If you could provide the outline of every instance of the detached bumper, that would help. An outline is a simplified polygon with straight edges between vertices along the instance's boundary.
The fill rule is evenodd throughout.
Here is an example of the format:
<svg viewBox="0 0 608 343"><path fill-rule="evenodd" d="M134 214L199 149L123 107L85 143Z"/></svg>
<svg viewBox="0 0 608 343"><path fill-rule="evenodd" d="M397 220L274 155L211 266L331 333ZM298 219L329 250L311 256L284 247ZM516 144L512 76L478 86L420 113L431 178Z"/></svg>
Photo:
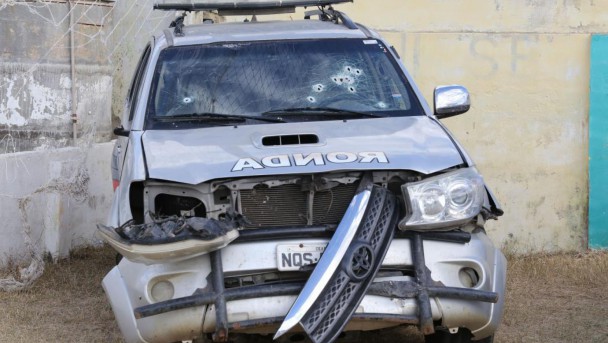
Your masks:
<svg viewBox="0 0 608 343"><path fill-rule="evenodd" d="M240 238L220 251L179 262L145 266L125 259L106 276L103 283L123 335L128 342L166 342L192 339L203 333L216 333L221 326L236 332L274 334L303 287L303 283L278 283L223 289L224 277L277 272L277 245L322 244L329 242L328 232L321 228L312 228L306 234L296 230L256 230L249 233L242 233ZM443 233L398 233L392 242L382 264L384 270L409 269L414 272L414 276L377 277L358 307L346 330L374 330L402 324L418 325L427 334L436 326L450 328L468 328L478 340L494 333L500 323L503 311L506 274L506 260L482 232L472 234L447 232Z"/></svg>

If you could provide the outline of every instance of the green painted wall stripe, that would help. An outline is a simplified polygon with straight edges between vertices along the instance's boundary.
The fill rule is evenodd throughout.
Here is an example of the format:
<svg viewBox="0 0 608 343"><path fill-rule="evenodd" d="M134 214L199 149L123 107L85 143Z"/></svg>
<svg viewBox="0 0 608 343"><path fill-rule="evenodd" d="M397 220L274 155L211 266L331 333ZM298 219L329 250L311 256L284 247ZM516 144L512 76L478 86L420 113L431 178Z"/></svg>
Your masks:
<svg viewBox="0 0 608 343"><path fill-rule="evenodd" d="M589 219L589 247L595 249L608 248L608 35L593 35L591 45L591 71L589 136L590 162L589 166L590 180Z"/></svg>

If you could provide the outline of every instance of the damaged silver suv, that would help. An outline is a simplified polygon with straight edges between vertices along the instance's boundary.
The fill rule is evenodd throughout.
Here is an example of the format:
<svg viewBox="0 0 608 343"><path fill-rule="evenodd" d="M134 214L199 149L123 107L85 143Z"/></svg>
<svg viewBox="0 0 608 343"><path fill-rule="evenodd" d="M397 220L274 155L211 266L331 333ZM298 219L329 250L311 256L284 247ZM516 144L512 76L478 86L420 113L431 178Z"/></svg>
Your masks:
<svg viewBox="0 0 608 343"><path fill-rule="evenodd" d="M503 254L492 245L484 230L485 221L503 215L500 207L469 157L438 119L467 112L471 104L465 87L445 86L435 89L433 110L427 104L393 48L375 32L353 21L331 6L348 0L194 2L155 5L159 10L214 11L220 15L248 15L246 22L184 26L182 16L149 44L141 57L129 93L113 159L116 190L108 223L99 226L99 234L124 257L102 282L126 342L334 342L371 341L385 333L405 327L417 327L427 342L490 342L503 314L506 264ZM317 8L300 21L258 21L258 15L289 12L303 6Z"/></svg>

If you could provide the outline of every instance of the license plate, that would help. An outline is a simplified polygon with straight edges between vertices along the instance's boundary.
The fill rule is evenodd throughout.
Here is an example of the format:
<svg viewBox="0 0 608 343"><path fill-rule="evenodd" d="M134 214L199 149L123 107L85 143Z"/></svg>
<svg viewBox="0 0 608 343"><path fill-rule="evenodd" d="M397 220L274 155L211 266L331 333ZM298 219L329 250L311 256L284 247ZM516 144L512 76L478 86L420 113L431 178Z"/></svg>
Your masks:
<svg viewBox="0 0 608 343"><path fill-rule="evenodd" d="M298 245L277 245L277 263L279 271L297 271L302 267L307 265L316 264L319 260L325 249L326 245L324 244L302 244Z"/></svg>

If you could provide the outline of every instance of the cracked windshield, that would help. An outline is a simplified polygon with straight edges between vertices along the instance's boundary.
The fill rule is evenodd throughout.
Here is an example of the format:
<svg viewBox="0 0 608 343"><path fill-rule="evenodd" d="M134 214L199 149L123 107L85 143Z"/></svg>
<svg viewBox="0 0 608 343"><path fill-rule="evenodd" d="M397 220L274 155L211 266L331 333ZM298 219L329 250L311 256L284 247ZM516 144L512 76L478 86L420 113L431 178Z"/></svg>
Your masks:
<svg viewBox="0 0 608 343"><path fill-rule="evenodd" d="M172 47L162 51L155 71L148 109L148 116L155 122L169 122L181 120L202 122L220 119L239 120L246 124L273 122L348 119L376 117L422 115L423 112L403 74L385 46L376 40L344 39L320 40L223 43L199 46Z"/></svg>

